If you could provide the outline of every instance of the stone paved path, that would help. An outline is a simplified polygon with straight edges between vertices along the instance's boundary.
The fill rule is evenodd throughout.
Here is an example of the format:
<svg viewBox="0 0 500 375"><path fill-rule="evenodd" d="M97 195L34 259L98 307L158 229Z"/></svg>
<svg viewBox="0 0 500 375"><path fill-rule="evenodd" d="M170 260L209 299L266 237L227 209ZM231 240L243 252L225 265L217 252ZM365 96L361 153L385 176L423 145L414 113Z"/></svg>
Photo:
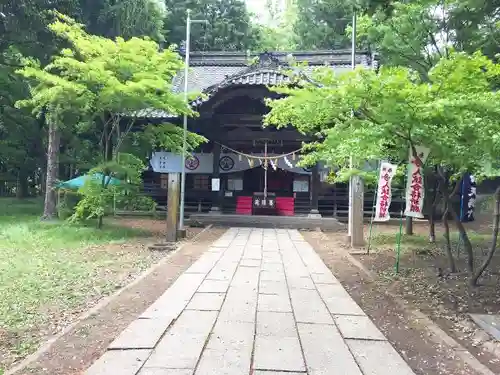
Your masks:
<svg viewBox="0 0 500 375"><path fill-rule="evenodd" d="M219 239L152 305L113 342L107 351L85 374L90 375L297 375L415 375L409 367L345 290L311 247L296 230L231 228Z"/></svg>

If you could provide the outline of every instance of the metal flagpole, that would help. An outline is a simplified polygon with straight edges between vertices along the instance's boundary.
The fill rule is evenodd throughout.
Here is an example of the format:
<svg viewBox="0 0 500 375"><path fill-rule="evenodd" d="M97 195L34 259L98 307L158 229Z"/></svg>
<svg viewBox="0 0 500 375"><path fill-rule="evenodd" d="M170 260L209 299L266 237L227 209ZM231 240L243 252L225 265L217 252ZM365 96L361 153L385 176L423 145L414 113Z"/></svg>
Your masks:
<svg viewBox="0 0 500 375"><path fill-rule="evenodd" d="M186 162L187 144L187 114L184 114L183 119L183 139L181 163L181 183L180 204L179 227L179 231L184 229L185 194L186 176L185 164ZM191 20L191 11L189 8L187 11L186 31L185 52L184 87L184 100L187 107L188 103L188 80L189 68L190 50L191 28L191 23L205 23L208 21L200 20Z"/></svg>

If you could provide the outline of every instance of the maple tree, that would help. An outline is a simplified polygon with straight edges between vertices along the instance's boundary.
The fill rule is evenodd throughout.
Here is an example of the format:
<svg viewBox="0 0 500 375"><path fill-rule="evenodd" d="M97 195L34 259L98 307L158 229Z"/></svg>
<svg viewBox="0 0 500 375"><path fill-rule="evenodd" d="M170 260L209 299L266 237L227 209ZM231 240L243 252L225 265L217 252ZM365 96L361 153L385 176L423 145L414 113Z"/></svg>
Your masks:
<svg viewBox="0 0 500 375"><path fill-rule="evenodd" d="M408 159L408 149L419 145L430 149L429 165L437 165L443 200L464 240L468 259L468 268L471 275L474 270L474 259L473 250L464 227L450 202L450 196L455 189L450 183L456 187L462 174L468 171L479 179L495 173L489 167L500 152L500 109L498 105L500 94L492 89L492 83L500 76L500 66L478 52L472 55L464 53L450 53L449 58L441 58L427 74L425 80L417 71L404 67L383 67L378 71L359 67L354 71L337 74L329 68L318 68L308 80L295 69L295 87L280 87L275 90L285 96L281 99L268 101L271 110L265 119L265 124L281 127L291 124L303 133L317 135L317 141L305 146L309 153L303 162L312 164L320 160L340 168L337 178L344 180L352 173L367 174L360 169L350 169L348 161L351 156L355 165L360 166L367 160L387 159L405 164Z"/></svg>

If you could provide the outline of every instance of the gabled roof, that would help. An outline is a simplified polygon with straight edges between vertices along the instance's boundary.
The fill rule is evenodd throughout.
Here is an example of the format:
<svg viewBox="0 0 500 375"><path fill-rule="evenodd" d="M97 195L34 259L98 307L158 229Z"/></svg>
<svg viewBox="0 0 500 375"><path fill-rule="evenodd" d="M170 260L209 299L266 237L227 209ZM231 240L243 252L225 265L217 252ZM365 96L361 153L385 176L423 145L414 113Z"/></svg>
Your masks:
<svg viewBox="0 0 500 375"><path fill-rule="evenodd" d="M259 54L253 54L242 52L192 52L190 56L190 69L188 77L188 92L201 92L205 96L196 99L191 103L194 108L207 101L221 89L234 85L260 85L273 86L287 82L291 79L283 72L283 68L287 68L291 59L298 63L308 63L303 70L306 75L319 66L329 66L337 72L351 70L351 50L337 50L335 51L297 52L266 52ZM172 118L177 117L160 110L151 109L136 112L135 117L144 118ZM356 54L356 64L376 68L377 59L368 53L361 52ZM184 88L184 72L179 72L173 81L174 92L181 93Z"/></svg>

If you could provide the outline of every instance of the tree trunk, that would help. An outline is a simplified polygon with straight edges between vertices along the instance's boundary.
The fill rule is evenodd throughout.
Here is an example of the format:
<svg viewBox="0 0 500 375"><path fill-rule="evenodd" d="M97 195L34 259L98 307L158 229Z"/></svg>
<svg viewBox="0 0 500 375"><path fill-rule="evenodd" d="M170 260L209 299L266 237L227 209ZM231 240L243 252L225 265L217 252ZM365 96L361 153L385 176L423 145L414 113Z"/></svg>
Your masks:
<svg viewBox="0 0 500 375"><path fill-rule="evenodd" d="M446 251L449 263L450 271L452 273L456 273L457 271L455 261L453 256L450 238L450 231L448 217L448 208L446 207L444 211L443 220L444 229L445 229L444 235L446 242Z"/></svg>
<svg viewBox="0 0 500 375"><path fill-rule="evenodd" d="M438 172L441 179L441 188L444 204L446 208L452 216L456 227L462 240L463 240L464 248L467 254L467 269L472 277L474 270L474 256L473 252L472 245L466 231L464 226L450 201L450 197L452 197L456 192L460 184L456 184L455 188L450 195L448 187L449 183L449 180L442 169L442 167L438 167Z"/></svg>
<svg viewBox="0 0 500 375"><path fill-rule="evenodd" d="M48 138L47 167L45 185L45 196L44 211L42 219L47 220L53 219L57 217L57 212L56 195L54 187L58 176L59 163L58 162L60 139L60 133L53 121L49 122Z"/></svg>
<svg viewBox="0 0 500 375"><path fill-rule="evenodd" d="M479 269L475 273L471 280L471 285L476 286L478 285L478 281L486 269L489 265L496 251L499 231L500 223L500 187L497 187L495 194L495 204L493 218L493 223L492 242L488 254L486 258Z"/></svg>
<svg viewBox="0 0 500 375"><path fill-rule="evenodd" d="M26 198L28 195L28 179L26 175L22 169L20 170L19 170L17 178L16 195L17 198L20 199Z"/></svg>

